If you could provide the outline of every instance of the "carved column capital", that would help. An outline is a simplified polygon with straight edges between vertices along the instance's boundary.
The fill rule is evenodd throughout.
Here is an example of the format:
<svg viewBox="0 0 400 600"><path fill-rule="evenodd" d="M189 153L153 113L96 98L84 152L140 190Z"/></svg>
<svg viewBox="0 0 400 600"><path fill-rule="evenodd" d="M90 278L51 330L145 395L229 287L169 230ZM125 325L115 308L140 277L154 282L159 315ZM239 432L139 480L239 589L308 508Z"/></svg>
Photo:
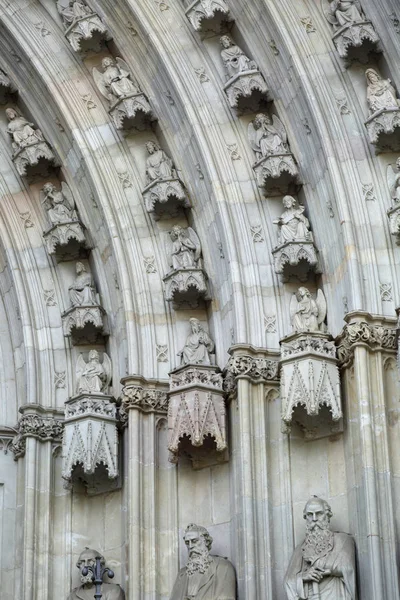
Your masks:
<svg viewBox="0 0 400 600"><path fill-rule="evenodd" d="M394 354L397 349L396 326L396 319L359 311L354 311L346 315L345 319L347 322L342 331L336 338L337 350L337 354L340 367L347 367L351 365L353 361L355 347L362 345L367 346L370 351L388 351Z"/></svg>
<svg viewBox="0 0 400 600"><path fill-rule="evenodd" d="M236 392L237 380L241 378L247 378L253 381L266 381L277 384L279 379L278 373L279 359L280 355L279 351L270 351L265 349L243 344L238 344L231 347L228 352L231 356L224 370L224 392L230 394Z"/></svg>
<svg viewBox="0 0 400 600"><path fill-rule="evenodd" d="M10 449L14 454L15 460L24 456L26 447L26 437L33 437L42 442L50 441L53 442L61 442L64 428L63 413L52 409L46 409L38 405L33 404L24 406L19 409L22 414L15 429L17 434L12 441Z"/></svg>
<svg viewBox="0 0 400 600"><path fill-rule="evenodd" d="M138 409L144 412L154 412L166 414L167 412L168 401L167 394L169 387L167 382L163 383L156 380L149 380L139 377L126 377L121 380L123 386L120 398L121 404L119 412L119 416L122 426L126 426L128 419L128 411L132 409Z"/></svg>

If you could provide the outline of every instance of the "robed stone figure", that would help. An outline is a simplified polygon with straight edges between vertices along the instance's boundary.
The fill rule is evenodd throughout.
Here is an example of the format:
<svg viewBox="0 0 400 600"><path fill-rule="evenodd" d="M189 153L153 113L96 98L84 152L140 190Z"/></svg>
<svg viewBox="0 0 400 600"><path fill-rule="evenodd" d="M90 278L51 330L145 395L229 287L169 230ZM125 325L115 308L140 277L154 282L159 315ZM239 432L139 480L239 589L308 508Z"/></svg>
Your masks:
<svg viewBox="0 0 400 600"><path fill-rule="evenodd" d="M171 595L170 600L236 600L236 578L233 565L225 558L211 555L212 538L205 528L194 524L189 524L185 532L184 539L189 556L187 565L179 572Z"/></svg>
<svg viewBox="0 0 400 600"><path fill-rule="evenodd" d="M332 513L330 506L326 501L314 496L307 503L303 512L306 523L306 537L302 544L296 547L286 574L284 585L288 600L356 600L355 548L353 538L348 534L331 531L329 526Z"/></svg>
<svg viewBox="0 0 400 600"><path fill-rule="evenodd" d="M90 572L85 576L81 573L81 585L73 590L72 590L67 600L93 600L96 589L92 579L92 573ZM96 562L96 557L101 557L101 564L104 565L105 561L104 557L97 551L86 547L80 555L76 565L81 572L83 567L94 566ZM118 584L104 583L101 585L102 600L125 600L125 593Z"/></svg>

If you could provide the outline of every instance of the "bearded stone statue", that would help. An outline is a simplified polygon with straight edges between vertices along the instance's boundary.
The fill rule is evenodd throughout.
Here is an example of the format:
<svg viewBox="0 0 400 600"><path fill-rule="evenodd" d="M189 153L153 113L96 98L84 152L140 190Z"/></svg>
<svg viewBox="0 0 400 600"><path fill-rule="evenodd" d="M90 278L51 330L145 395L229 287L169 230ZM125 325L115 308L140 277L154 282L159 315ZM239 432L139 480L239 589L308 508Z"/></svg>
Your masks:
<svg viewBox="0 0 400 600"><path fill-rule="evenodd" d="M303 514L306 524L306 537L302 544L296 547L286 574L284 585L288 600L310 599L321 600L356 600L355 548L353 539L349 534L330 531L330 520L332 516L332 510L328 503L323 499L313 496L307 503L304 509Z"/></svg>
<svg viewBox="0 0 400 600"><path fill-rule="evenodd" d="M81 585L73 590L69 595L67 600L93 600L95 592L95 586L92 580L92 575L90 571L86 576L81 574ZM76 565L81 572L84 567L94 566L96 562L96 557L100 557L102 566L105 564L105 558L98 551L86 547L80 555ZM102 600L125 600L125 593L118 584L103 583L101 591L102 593Z"/></svg>
<svg viewBox="0 0 400 600"><path fill-rule="evenodd" d="M206 528L193 524L189 524L184 535L184 540L188 550L189 558L186 566L179 572L171 595L170 600L236 600L236 578L233 565L225 558L211 555L212 538Z"/></svg>

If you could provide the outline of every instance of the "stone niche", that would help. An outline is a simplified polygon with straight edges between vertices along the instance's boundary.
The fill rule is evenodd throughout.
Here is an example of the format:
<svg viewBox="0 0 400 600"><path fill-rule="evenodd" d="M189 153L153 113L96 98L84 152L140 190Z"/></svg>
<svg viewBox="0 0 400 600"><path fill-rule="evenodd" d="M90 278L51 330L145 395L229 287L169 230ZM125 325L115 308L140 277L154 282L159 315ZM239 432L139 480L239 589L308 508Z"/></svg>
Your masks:
<svg viewBox="0 0 400 600"><path fill-rule="evenodd" d="M272 251L274 259L274 269L276 273L282 276L283 282L289 282L293 277L302 282L307 282L309 271L319 273L317 250L315 246L311 234L309 239L300 239L288 241L275 247Z"/></svg>
<svg viewBox="0 0 400 600"><path fill-rule="evenodd" d="M67 400L65 404L65 415L63 445L63 459L62 476L66 481L68 486L81 483L87 487L88 492L99 493L113 481L112 485L116 486L118 478L118 447L117 408L113 397L102 393L81 393Z"/></svg>
<svg viewBox="0 0 400 600"><path fill-rule="evenodd" d="M154 116L147 98L143 92L140 92L117 100L112 104L109 110L109 113L113 120L116 128L120 130L133 128L142 131L146 129L150 126L150 122L155 120Z"/></svg>
<svg viewBox="0 0 400 600"><path fill-rule="evenodd" d="M227 96L230 106L237 109L253 111L258 108L262 99L268 100L268 87L263 76L256 67L247 71L242 72L229 79L224 86L224 90Z"/></svg>
<svg viewBox="0 0 400 600"><path fill-rule="evenodd" d="M334 33L332 39L340 57L349 61L357 60L365 63L368 58L368 54L372 51L376 52L379 50L377 46L380 40L373 26L372 22L368 20L350 23L343 26Z"/></svg>
<svg viewBox="0 0 400 600"><path fill-rule="evenodd" d="M63 331L65 337L72 337L72 344L92 343L101 342L103 337L107 335L108 331L106 325L106 312L103 307L99 305L88 305L72 306L62 314Z"/></svg>
<svg viewBox="0 0 400 600"><path fill-rule="evenodd" d="M163 279L165 286L165 297L167 301L172 302L174 307L182 309L187 308L193 309L198 307L202 300L209 300L207 281L207 276L205 272L202 268L181 268L170 271Z"/></svg>
<svg viewBox="0 0 400 600"><path fill-rule="evenodd" d="M265 194L270 196L275 195L280 195L290 190L294 190L300 185L299 171L292 153L288 152L264 157L257 161L253 165L253 170L255 171L258 187L262 188Z"/></svg>
<svg viewBox="0 0 400 600"><path fill-rule="evenodd" d="M100 50L104 42L112 40L112 38L103 22L97 14L92 12L76 19L67 28L64 33L66 38L72 47L74 51L84 53L90 50L96 52Z"/></svg>
<svg viewBox="0 0 400 600"><path fill-rule="evenodd" d="M280 376L282 411L282 432L290 433L293 422L297 424L303 432L306 439L316 439L329 436L343 431L339 369L337 365L336 350L330 334L315 331L293 333L281 340Z"/></svg>
<svg viewBox="0 0 400 600"><path fill-rule="evenodd" d="M400 108L384 108L372 114L365 122L366 129L368 134L369 142L375 146L376 152L395 152L400 151Z"/></svg>
<svg viewBox="0 0 400 600"><path fill-rule="evenodd" d="M152 182L143 189L142 193L147 212L152 213L158 218L163 215L176 216L179 212L181 208L190 208L190 204L183 183L177 178L171 178Z"/></svg>
<svg viewBox="0 0 400 600"><path fill-rule="evenodd" d="M193 468L200 468L228 461L227 440L227 423L226 408L223 393L223 379L219 369L215 366L200 364L186 364L179 367L170 373L170 390L168 396L168 448L171 453L171 462L177 462L179 455L187 456L192 462Z"/></svg>
<svg viewBox="0 0 400 600"><path fill-rule="evenodd" d="M193 0L185 11L186 15L194 29L198 32L203 33L209 32L220 33L226 23L232 21L229 10L229 7L225 0Z"/></svg>
<svg viewBox="0 0 400 600"><path fill-rule="evenodd" d="M68 260L72 260L86 256L89 248L82 223L78 219L54 225L43 232L43 237L45 241L48 254L56 257L57 261Z"/></svg>

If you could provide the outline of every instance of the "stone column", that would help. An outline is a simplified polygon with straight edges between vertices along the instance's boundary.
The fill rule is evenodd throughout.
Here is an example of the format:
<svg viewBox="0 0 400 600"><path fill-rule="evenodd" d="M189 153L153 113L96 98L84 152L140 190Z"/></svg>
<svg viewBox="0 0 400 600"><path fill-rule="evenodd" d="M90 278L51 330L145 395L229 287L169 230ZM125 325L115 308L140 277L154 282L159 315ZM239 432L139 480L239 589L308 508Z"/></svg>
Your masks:
<svg viewBox="0 0 400 600"><path fill-rule="evenodd" d="M172 585L169 579L176 574L178 565L177 552L177 519L176 470L175 466L165 469L168 455L166 417L168 384L161 384L155 380L149 380L139 377L127 377L122 380L123 388L121 396L122 402L121 413L128 425L127 437L129 462L128 469L128 482L129 496L128 500L129 536L128 579L127 600L155 600L169 591Z"/></svg>
<svg viewBox="0 0 400 600"><path fill-rule="evenodd" d="M343 331L338 337L338 355L342 370L342 377L345 393L345 419L347 426L345 433L346 462L349 496L349 521L354 529L350 532L354 535L357 547L360 586L359 595L374 600L399 597L399 575L396 563L396 529L395 506L400 500L396 479L398 466L391 458L391 428L398 424L390 421L389 408L392 401L386 383L391 363L396 364L396 320L363 312L351 312L346 317L346 324ZM399 386L397 381L397 399L399 394Z"/></svg>
<svg viewBox="0 0 400 600"><path fill-rule="evenodd" d="M272 392L277 396L278 384L278 362L279 354L247 345L235 345L230 350L231 357L225 371L225 381L230 400L230 418L232 471L232 487L234 514L232 531L235 538L231 546L237 551L233 561L237 571L239 598L252 599L273 598L271 549L272 539L270 528L271 509L269 455L268 446L269 442L268 405Z"/></svg>

